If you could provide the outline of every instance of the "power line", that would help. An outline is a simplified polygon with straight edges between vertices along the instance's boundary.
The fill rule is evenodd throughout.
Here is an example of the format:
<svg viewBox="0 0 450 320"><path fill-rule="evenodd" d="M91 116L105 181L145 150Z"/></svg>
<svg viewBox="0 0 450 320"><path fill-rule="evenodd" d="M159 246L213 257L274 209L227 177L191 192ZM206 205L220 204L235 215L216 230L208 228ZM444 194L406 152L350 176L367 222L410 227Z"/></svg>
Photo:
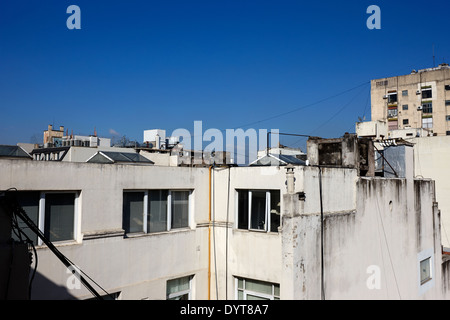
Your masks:
<svg viewBox="0 0 450 320"><path fill-rule="evenodd" d="M367 82L365 82L354 87L333 95L328 97L309 104L281 113L272 116L267 118L250 123L247 124L240 127L240 128L245 127L263 122L275 119L295 112L300 111L313 106L329 100L335 98L344 94L350 92L370 83L370 82L365 81Z"/></svg>

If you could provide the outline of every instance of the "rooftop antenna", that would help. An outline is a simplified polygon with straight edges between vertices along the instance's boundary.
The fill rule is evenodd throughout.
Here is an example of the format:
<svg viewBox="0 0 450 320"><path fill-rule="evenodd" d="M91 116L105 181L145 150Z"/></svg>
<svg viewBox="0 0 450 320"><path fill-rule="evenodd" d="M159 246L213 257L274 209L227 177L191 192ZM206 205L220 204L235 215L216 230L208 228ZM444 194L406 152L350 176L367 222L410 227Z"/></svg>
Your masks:
<svg viewBox="0 0 450 320"><path fill-rule="evenodd" d="M433 68L437 67L435 65L435 47L434 43L432 47L433 49Z"/></svg>

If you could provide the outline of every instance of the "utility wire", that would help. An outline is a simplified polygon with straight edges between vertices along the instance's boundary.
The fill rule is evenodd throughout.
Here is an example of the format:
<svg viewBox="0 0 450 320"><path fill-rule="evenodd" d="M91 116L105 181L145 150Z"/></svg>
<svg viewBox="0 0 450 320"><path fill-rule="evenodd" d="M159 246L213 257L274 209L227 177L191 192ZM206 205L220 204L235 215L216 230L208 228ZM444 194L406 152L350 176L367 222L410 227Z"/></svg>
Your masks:
<svg viewBox="0 0 450 320"><path fill-rule="evenodd" d="M12 197L8 194L11 190L18 191L14 188L11 188L6 191L4 196L5 201L3 204L7 212L11 212L13 216L14 215L18 216L47 246L52 252L67 268L71 268L76 267L76 270L70 270L74 273L79 270L81 274L82 273L92 281L108 295L110 294L104 289L84 272L65 256L54 246L52 242L48 240L46 236L43 233L28 216L27 214L17 201L16 197ZM103 299L92 286L79 274L79 279L84 286L98 299Z"/></svg>
<svg viewBox="0 0 450 320"><path fill-rule="evenodd" d="M337 97L340 96L357 89L371 83L366 81L367 82L365 82L354 87L328 97L309 104L281 113L272 116L264 119L249 123L245 125L241 126L242 127L240 128L249 126L263 122L275 119L295 112L300 111L321 103Z"/></svg>
<svg viewBox="0 0 450 320"><path fill-rule="evenodd" d="M395 283L400 300L401 298L401 296L398 284L397 279L390 252L384 225L383 220L381 216L381 211L379 205L378 199L378 195L376 195L376 200L377 210L380 220L382 229L384 236L385 241L389 259L391 266L395 282Z"/></svg>

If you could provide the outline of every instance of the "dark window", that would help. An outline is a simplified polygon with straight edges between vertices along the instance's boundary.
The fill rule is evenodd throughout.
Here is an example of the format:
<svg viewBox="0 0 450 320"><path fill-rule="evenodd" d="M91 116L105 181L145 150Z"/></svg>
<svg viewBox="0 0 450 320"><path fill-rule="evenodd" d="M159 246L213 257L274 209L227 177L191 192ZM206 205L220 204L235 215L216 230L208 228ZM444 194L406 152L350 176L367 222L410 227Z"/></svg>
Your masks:
<svg viewBox="0 0 450 320"><path fill-rule="evenodd" d="M143 225L144 201L144 192L123 192L123 227L126 233L144 232Z"/></svg>
<svg viewBox="0 0 450 320"><path fill-rule="evenodd" d="M70 240L74 239L74 212L75 194L71 193L50 193L45 195L45 218L44 235L51 241L57 241Z"/></svg>
<svg viewBox="0 0 450 320"><path fill-rule="evenodd" d="M151 233L166 231L173 229L189 227L189 203L190 191L151 190L147 191L127 191L123 193L123 227L126 233L134 233L138 232ZM168 222L170 217L170 226Z"/></svg>
<svg viewBox="0 0 450 320"><path fill-rule="evenodd" d="M19 204L22 207L29 218L38 227L39 213L39 208L40 192L24 192L16 192L15 194ZM38 244L38 236L21 220L19 220L18 223L19 228L23 231L28 238L36 245ZM17 234L17 235L13 232L12 238L19 241L21 236ZM23 241L27 237L22 238Z"/></svg>
<svg viewBox="0 0 450 320"><path fill-rule="evenodd" d="M248 190L238 190L238 228L241 229L248 229L248 207L249 209L248 194L249 194Z"/></svg>
<svg viewBox="0 0 450 320"><path fill-rule="evenodd" d="M396 103L397 103L397 93L393 94L389 94L388 97L388 102L389 104Z"/></svg>
<svg viewBox="0 0 450 320"><path fill-rule="evenodd" d="M403 119L403 125L408 125L409 123L409 119Z"/></svg>
<svg viewBox="0 0 450 320"><path fill-rule="evenodd" d="M402 92L402 96L408 96L408 90L403 90Z"/></svg>
<svg viewBox="0 0 450 320"><path fill-rule="evenodd" d="M149 207L148 222L147 220L148 226L148 232L152 233L153 232L159 232L167 230L167 204L168 190L153 190L149 192Z"/></svg>
<svg viewBox="0 0 450 320"><path fill-rule="evenodd" d="M431 88L429 89L423 89L422 92L422 99L428 99L432 98L432 90Z"/></svg>
<svg viewBox="0 0 450 320"><path fill-rule="evenodd" d="M431 113L433 112L432 103L433 102L426 102L428 103L423 103L423 113Z"/></svg>
<svg viewBox="0 0 450 320"><path fill-rule="evenodd" d="M402 108L402 110L408 110L408 105L403 105Z"/></svg>
<svg viewBox="0 0 450 320"><path fill-rule="evenodd" d="M257 230L265 230L266 226L266 191L252 191L251 212L251 223L250 228Z"/></svg>
<svg viewBox="0 0 450 320"><path fill-rule="evenodd" d="M184 228L189 226L189 191L171 191L171 228Z"/></svg>

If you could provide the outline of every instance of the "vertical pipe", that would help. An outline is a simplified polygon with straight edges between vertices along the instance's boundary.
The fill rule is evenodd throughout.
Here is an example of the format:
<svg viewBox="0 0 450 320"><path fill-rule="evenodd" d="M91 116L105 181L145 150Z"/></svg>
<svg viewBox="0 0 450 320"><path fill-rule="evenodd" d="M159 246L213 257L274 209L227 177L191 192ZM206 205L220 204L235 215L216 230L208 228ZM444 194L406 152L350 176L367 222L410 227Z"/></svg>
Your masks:
<svg viewBox="0 0 450 320"><path fill-rule="evenodd" d="M324 287L324 219L323 208L322 187L322 170L320 166L318 166L319 172L319 184L320 204L320 208L321 228L321 300L325 300Z"/></svg>
<svg viewBox="0 0 450 320"><path fill-rule="evenodd" d="M210 300L211 296L210 297L211 291L210 293L211 285L211 174L212 166L210 166L209 169L209 211L208 232L208 300Z"/></svg>

